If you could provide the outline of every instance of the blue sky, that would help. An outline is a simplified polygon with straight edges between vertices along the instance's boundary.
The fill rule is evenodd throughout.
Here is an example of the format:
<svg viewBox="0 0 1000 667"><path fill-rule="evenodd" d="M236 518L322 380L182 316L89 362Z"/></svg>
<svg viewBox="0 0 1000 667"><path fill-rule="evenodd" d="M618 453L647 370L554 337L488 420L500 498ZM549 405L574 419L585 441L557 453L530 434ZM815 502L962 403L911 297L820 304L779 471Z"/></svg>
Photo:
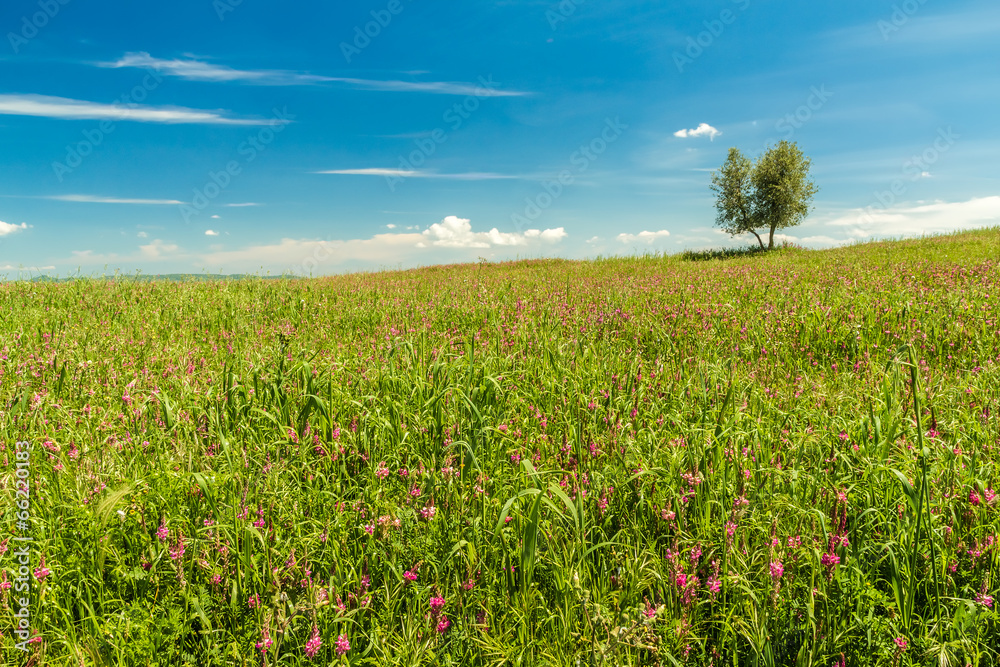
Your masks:
<svg viewBox="0 0 1000 667"><path fill-rule="evenodd" d="M996 121L1000 100L1000 8L995 1L926 0L813 3L754 0L663 2L628 0L508 0L456 3L403 0L278 5L257 0L183 0L154 4L114 0L9 0L0 11L0 275L199 272L329 273L492 259L658 252L746 243L717 232L709 179L732 145L755 157L767 144L790 138L811 158L819 191L812 216L787 236L810 247L1000 224L1000 133Z"/></svg>

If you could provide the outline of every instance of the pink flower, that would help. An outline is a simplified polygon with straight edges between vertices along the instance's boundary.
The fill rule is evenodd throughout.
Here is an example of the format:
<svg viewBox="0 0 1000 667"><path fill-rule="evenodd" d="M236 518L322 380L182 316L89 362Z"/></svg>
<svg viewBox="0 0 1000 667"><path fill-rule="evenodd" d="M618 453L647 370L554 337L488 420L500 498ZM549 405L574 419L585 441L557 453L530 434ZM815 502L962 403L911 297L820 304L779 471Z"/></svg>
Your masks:
<svg viewBox="0 0 1000 667"><path fill-rule="evenodd" d="M981 500L978 494L975 489L970 489L968 497L969 503L975 506L980 505Z"/></svg>
<svg viewBox="0 0 1000 667"><path fill-rule="evenodd" d="M908 647L908 642L905 638L901 637L895 637L894 642L897 646L900 652L906 651Z"/></svg>
<svg viewBox="0 0 1000 667"><path fill-rule="evenodd" d="M322 644L318 628L315 624L311 636L304 649L307 656L311 659L317 654Z"/></svg>
<svg viewBox="0 0 1000 667"><path fill-rule="evenodd" d="M409 570L405 571L403 577L408 581L413 582L417 580L418 576L415 570Z"/></svg>
<svg viewBox="0 0 1000 667"><path fill-rule="evenodd" d="M40 566L34 570L34 575L37 580L42 580L52 572L49 569L45 567L45 558L43 554L40 562Z"/></svg>
<svg viewBox="0 0 1000 667"><path fill-rule="evenodd" d="M165 516L161 521L161 523L157 531L157 536L160 541L166 541L169 536L169 531L166 526Z"/></svg>
<svg viewBox="0 0 1000 667"><path fill-rule="evenodd" d="M183 533L179 531L178 537L173 546L170 547L169 554L171 559L176 561L181 559L185 553L184 538Z"/></svg>
<svg viewBox="0 0 1000 667"><path fill-rule="evenodd" d="M262 631L261 641L257 642L255 645L262 655L264 655L273 643L273 640L270 638L268 629L265 627Z"/></svg>
<svg viewBox="0 0 1000 667"><path fill-rule="evenodd" d="M840 557L831 551L822 555L821 559L821 563L827 570L827 577L832 579L833 571L840 562Z"/></svg>
<svg viewBox="0 0 1000 667"><path fill-rule="evenodd" d="M439 623L437 623L436 630L440 635L446 632L450 626L450 622L447 616L443 616Z"/></svg>
<svg viewBox="0 0 1000 667"><path fill-rule="evenodd" d="M335 648L336 652L338 656L342 656L348 652L351 648L350 644L346 635L342 634L338 636Z"/></svg>
<svg viewBox="0 0 1000 667"><path fill-rule="evenodd" d="M439 615L446 603L445 598L438 596L436 596L431 598L429 602L431 610L431 612L435 617Z"/></svg>
<svg viewBox="0 0 1000 667"><path fill-rule="evenodd" d="M770 564L770 572L772 579L777 580L782 578L784 572L784 568L782 563L778 561L772 561Z"/></svg>

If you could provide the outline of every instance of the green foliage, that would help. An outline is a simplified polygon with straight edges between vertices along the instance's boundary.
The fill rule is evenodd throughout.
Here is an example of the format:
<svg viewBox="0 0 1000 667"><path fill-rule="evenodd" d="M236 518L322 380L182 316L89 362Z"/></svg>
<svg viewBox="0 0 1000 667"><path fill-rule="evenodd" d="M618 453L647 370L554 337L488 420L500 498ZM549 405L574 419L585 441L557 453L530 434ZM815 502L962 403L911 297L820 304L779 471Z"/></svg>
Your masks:
<svg viewBox="0 0 1000 667"><path fill-rule="evenodd" d="M183 282L122 280L0 284L0 552L0 582L17 576L14 442L31 441L31 566L52 571L32 581L31 624L40 639L26 655L15 648L15 591L0 586L0 664L72 665L510 665L815 666L950 665L997 666L1000 629L994 598L1000 581L1000 422L1000 230L828 250L746 253L713 263L661 257L468 265L308 280ZM322 641L311 658L305 650L314 634Z"/></svg>
<svg viewBox="0 0 1000 667"><path fill-rule="evenodd" d="M726 161L719 171L713 173L711 188L716 194L717 225L732 236L753 233L763 249L763 241L757 229L767 230L769 239L767 249L773 248L775 231L800 224L810 212L810 203L818 189L809 178L811 160L805 157L796 144L783 140L776 146L770 148L753 163L736 148L731 148Z"/></svg>

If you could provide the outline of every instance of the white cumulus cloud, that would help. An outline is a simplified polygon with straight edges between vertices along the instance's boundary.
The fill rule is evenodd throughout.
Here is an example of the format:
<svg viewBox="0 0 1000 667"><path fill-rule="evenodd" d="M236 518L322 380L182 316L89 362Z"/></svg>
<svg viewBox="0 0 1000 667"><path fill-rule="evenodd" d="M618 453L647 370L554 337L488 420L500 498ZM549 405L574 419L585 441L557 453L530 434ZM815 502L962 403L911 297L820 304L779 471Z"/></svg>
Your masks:
<svg viewBox="0 0 1000 667"><path fill-rule="evenodd" d="M419 247L431 246L457 248L489 248L495 246L523 246L528 244L529 240L540 240L547 243L557 243L567 236L564 228L541 230L533 229L520 233L501 232L496 227L487 232L472 232L471 220L449 215L441 221L430 226L422 235L427 240L420 242Z"/></svg>
<svg viewBox="0 0 1000 667"><path fill-rule="evenodd" d="M205 235L208 236L219 236L219 232L209 229L205 231Z"/></svg>
<svg viewBox="0 0 1000 667"><path fill-rule="evenodd" d="M712 141L716 137L721 135L723 133L707 123L701 123L696 129L682 129L674 133L674 136L680 138L694 138L708 136Z"/></svg>
<svg viewBox="0 0 1000 667"><path fill-rule="evenodd" d="M12 234L28 228L27 223L21 223L20 225L12 224L0 221L0 237Z"/></svg>
<svg viewBox="0 0 1000 667"><path fill-rule="evenodd" d="M624 244L638 243L651 244L659 239L669 237L671 232L664 230L658 231L643 231L637 234L631 234L625 233L619 234L615 239Z"/></svg>

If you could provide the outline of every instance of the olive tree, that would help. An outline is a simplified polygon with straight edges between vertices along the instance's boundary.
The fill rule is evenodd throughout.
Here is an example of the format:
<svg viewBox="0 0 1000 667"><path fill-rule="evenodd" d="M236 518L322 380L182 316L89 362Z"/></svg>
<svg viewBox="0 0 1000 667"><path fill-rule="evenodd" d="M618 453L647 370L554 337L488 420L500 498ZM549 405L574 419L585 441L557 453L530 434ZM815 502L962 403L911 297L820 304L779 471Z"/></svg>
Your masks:
<svg viewBox="0 0 1000 667"><path fill-rule="evenodd" d="M712 174L711 188L716 193L717 225L732 236L751 233L757 238L761 248L765 247L759 230L768 232L768 249L773 248L775 231L800 224L811 210L811 202L818 189L809 177L811 160L804 155L795 143L781 141L778 145L771 147L753 163L736 148L731 148L726 161L720 169Z"/></svg>

